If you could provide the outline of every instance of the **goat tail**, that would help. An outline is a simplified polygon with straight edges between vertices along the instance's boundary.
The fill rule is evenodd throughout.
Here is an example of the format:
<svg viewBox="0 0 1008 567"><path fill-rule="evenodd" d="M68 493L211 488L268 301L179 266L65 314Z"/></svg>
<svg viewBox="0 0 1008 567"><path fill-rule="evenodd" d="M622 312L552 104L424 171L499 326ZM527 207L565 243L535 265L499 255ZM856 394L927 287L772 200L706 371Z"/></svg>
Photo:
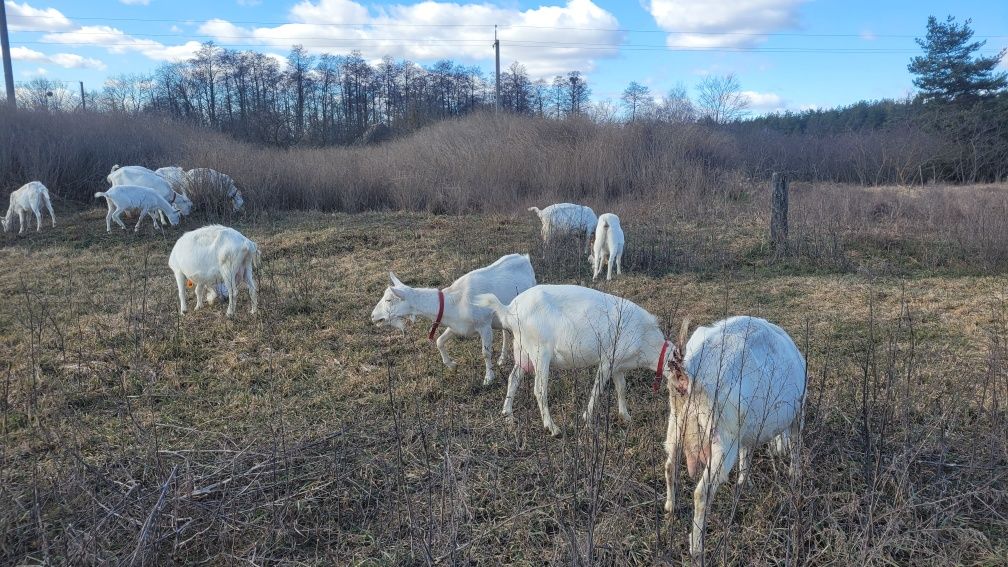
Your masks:
<svg viewBox="0 0 1008 567"><path fill-rule="evenodd" d="M246 257L251 263L254 268L259 268L261 264L261 254L256 244L250 240L246 240L244 247L246 251Z"/></svg>
<svg viewBox="0 0 1008 567"><path fill-rule="evenodd" d="M106 197L106 193L104 192L97 192L94 194L94 198L97 198Z"/></svg>
<svg viewBox="0 0 1008 567"><path fill-rule="evenodd" d="M514 328L513 319L507 305L504 305L494 294L488 293L477 295L473 300L473 304L478 307L487 308L494 312L504 328L510 330Z"/></svg>
<svg viewBox="0 0 1008 567"><path fill-rule="evenodd" d="M121 168L122 167L118 164L114 164L111 169L111 172L115 172L117 170Z"/></svg>
<svg viewBox="0 0 1008 567"><path fill-rule="evenodd" d="M535 213L539 216L541 216L541 211L538 207L532 206L534 207L530 207L527 209L529 212L533 212Z"/></svg>

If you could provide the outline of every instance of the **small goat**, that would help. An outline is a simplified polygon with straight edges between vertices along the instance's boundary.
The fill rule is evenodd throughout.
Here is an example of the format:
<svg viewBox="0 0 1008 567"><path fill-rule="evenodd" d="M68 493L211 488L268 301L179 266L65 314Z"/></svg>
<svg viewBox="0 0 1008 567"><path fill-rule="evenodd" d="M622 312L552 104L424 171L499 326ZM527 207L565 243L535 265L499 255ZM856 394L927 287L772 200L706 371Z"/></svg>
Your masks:
<svg viewBox="0 0 1008 567"><path fill-rule="evenodd" d="M617 388L619 413L625 422L631 421L625 395L627 371L639 368L661 369L668 345L655 317L631 301L591 289L572 285L538 285L518 295L508 306L491 294L476 296L475 305L492 309L500 320L502 327L513 334L513 347L516 364L509 377L508 389L502 413L506 416L512 415L513 400L524 372L535 372L534 394L538 403L544 426L553 435L558 435L560 430L551 418L548 403L548 381L551 368L571 369L597 366L596 378L584 417L587 421L591 421L598 395L611 377Z"/></svg>
<svg viewBox="0 0 1008 567"><path fill-rule="evenodd" d="M155 172L141 166L115 166L112 171L106 178L112 187L125 185L145 187L153 190L184 216L191 213L193 204L186 194L175 192L171 183ZM164 225L167 219L166 215L161 217L161 221Z"/></svg>
<svg viewBox="0 0 1008 567"><path fill-rule="evenodd" d="M585 249L587 254L590 250L590 241L598 220L593 210L587 206L568 203L561 203L548 206L541 210L536 207L530 207L528 211L536 213L542 225L541 234L543 241L547 244L554 238L567 234L572 234L585 239Z"/></svg>
<svg viewBox="0 0 1008 567"><path fill-rule="evenodd" d="M113 220L125 230L126 226L122 220L122 216L125 212L133 210L139 211L139 218L134 231L138 231L145 216L150 216L155 228L159 228L157 213L163 214L173 226L178 225L180 221L180 212L154 190L146 187L126 185L116 185L104 192L95 192L95 198L105 197L107 203L108 211L106 218L107 232L111 233L111 224Z"/></svg>
<svg viewBox="0 0 1008 567"><path fill-rule="evenodd" d="M606 281L611 280L613 276L614 264L617 274L622 274L622 268L621 264L625 240L619 217L611 212L599 216L595 231L593 251L589 258L589 262L592 266L593 272L593 281L597 280L604 264L608 266Z"/></svg>
<svg viewBox="0 0 1008 567"><path fill-rule="evenodd" d="M738 316L720 321L709 327L699 327L686 343L688 320L683 323L675 348L666 363L669 379L669 419L665 444L667 455L665 470L667 488L665 508L670 513L674 508L674 488L680 449L685 452L689 476L700 475L694 494L694 513L690 542L691 553L696 559L703 556L707 509L720 485L727 480L730 470L739 462L738 484L744 484L750 466L752 449L772 441L778 452L791 452L791 474L796 474L798 465L795 444L802 422L801 416L806 386L806 363L794 342L781 328L762 319L748 316Z"/></svg>
<svg viewBox="0 0 1008 567"><path fill-rule="evenodd" d="M241 286L246 286L251 300L251 313L256 314L258 303L257 287L253 274L253 268L260 266L261 258L257 245L235 229L219 225L209 225L183 234L174 245L168 261L176 280L180 305L180 313L185 314L187 309L186 287L191 284L195 289L197 310L203 307L204 297L211 302L223 291L228 300L227 316L233 316L236 310L237 293ZM216 289L222 282L224 290Z"/></svg>
<svg viewBox="0 0 1008 567"><path fill-rule="evenodd" d="M4 232L8 231L12 225L14 216L17 215L19 223L19 234L23 234L30 221L29 212L33 212L36 219L36 231L40 231L42 217L41 212L43 205L49 211L53 228L57 225L47 188L40 181L31 181L10 194L9 207L2 221Z"/></svg>
<svg viewBox="0 0 1008 567"><path fill-rule="evenodd" d="M488 294L502 301L511 301L515 296L537 284L528 255L511 254L505 256L488 266L474 270L460 277L444 290L428 288L412 288L404 284L390 271L391 286L386 289L382 298L373 309L371 319L376 325L388 325L404 331L406 319L413 320L418 316L435 321L428 336L432 339L438 326L443 325L446 329L437 339L436 344L445 365L452 369L457 365L449 356L445 347L446 342L453 337L480 336L485 364L484 384L491 384L495 377L492 364L493 344L493 329L501 329L500 322L490 309L476 307L471 301L478 294ZM507 339L505 331L498 365L504 365Z"/></svg>

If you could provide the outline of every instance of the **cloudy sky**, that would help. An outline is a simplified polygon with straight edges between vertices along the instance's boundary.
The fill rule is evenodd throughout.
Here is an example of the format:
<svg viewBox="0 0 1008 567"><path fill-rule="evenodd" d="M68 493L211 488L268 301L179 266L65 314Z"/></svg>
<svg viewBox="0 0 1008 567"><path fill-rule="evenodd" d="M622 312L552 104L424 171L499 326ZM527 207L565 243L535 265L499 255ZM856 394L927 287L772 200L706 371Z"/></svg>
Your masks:
<svg viewBox="0 0 1008 567"><path fill-rule="evenodd" d="M7 0L16 82L40 76L71 82L82 80L89 89L99 88L108 75L149 72L162 63L187 57L204 41L214 40L219 45L284 55L292 44L302 44L311 52L340 54L359 49L370 60L389 55L426 64L445 57L492 71L494 23L498 26L504 68L517 59L537 78L577 69L588 75L595 99L617 99L630 80L638 80L658 95L680 83L690 89L706 74L736 73L756 112L842 105L864 99L904 96L913 89L906 62L919 51L912 38L923 35L928 15L972 18L977 38L989 40L984 53L994 53L1008 44L1008 1L962 0L955 3L926 0L507 0L482 2L329 0Z"/></svg>

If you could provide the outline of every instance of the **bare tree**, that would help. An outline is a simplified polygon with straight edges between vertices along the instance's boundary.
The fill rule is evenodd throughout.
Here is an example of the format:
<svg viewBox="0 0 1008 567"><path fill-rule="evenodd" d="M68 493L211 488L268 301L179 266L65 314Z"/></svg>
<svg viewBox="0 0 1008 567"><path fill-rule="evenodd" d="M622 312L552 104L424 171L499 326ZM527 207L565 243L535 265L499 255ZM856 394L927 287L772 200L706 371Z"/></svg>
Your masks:
<svg viewBox="0 0 1008 567"><path fill-rule="evenodd" d="M629 121L632 122L636 120L639 109L651 100L650 89L646 86L633 80L623 92L621 99L629 117Z"/></svg>
<svg viewBox="0 0 1008 567"><path fill-rule="evenodd" d="M670 90L659 105L655 108L655 119L663 122L676 123L681 123L696 121L697 110L688 96L686 88L681 82Z"/></svg>
<svg viewBox="0 0 1008 567"><path fill-rule="evenodd" d="M700 82L697 88L698 92L697 103L701 117L718 124L730 122L740 119L744 116L749 105L749 100L742 94L737 78L733 73L723 76L709 75Z"/></svg>

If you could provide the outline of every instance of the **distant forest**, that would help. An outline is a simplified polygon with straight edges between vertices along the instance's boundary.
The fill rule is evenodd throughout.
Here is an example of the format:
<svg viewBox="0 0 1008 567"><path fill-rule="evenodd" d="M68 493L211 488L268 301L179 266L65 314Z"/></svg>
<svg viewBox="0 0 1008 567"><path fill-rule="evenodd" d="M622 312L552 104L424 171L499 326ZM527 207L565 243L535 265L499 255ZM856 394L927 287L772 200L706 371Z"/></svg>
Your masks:
<svg viewBox="0 0 1008 567"><path fill-rule="evenodd" d="M577 69L548 80L533 80L517 61L501 72L500 108L507 114L561 120L575 118L602 124L690 124L731 135L750 171L764 167L783 168L803 177L864 183L948 181L957 182L998 181L1008 177L1008 78L996 68L1004 52L989 58L976 55L985 42L973 41L969 22L929 19L927 37L917 40L923 53L907 65L920 92L904 100L861 101L844 107L752 116L737 79L733 75L703 78L691 98L683 85L657 95L635 81L628 86L619 101L592 101L590 83ZM159 116L218 131L245 142L274 147L318 147L376 142L405 135L441 120L495 109L494 80L477 67L443 60L427 66L387 57L372 65L358 51L345 56L315 55L295 45L285 59L259 52L230 50L207 42L190 60L161 66L149 75L122 75L109 78L101 90L86 93L85 110L131 116ZM20 108L50 111L76 111L82 108L80 96L72 87L39 77L17 89Z"/></svg>

